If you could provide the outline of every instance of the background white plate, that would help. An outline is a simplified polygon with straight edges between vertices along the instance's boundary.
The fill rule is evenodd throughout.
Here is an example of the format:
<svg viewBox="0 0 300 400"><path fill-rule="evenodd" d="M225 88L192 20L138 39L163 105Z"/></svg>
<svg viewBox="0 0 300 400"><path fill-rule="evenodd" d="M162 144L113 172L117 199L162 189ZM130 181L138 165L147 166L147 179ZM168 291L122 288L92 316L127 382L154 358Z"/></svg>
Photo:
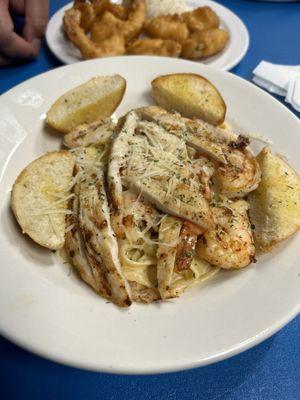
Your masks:
<svg viewBox="0 0 300 400"><path fill-rule="evenodd" d="M19 173L27 164L48 150L60 148L61 136L54 135L44 125L45 113L58 96L95 75L119 73L127 79L127 91L116 115L121 115L130 109L151 103L150 81L159 74L178 72L200 73L212 81L223 95L227 105L229 120L236 120L242 130L264 134L275 142L274 149L288 156L292 165L300 170L300 121L274 98L248 82L231 74L188 61L167 58L151 57L138 56L98 59L58 68L27 81L3 95L0 99L0 208L1 221L0 238L0 331L6 337L29 350L60 362L88 369L132 373L145 373L178 370L208 364L238 353L262 341L278 330L299 312L300 282L300 257L299 236L293 237L272 254L259 258L258 263L238 272L225 272L206 284L195 288L176 300L148 305L135 304L129 309L120 309L99 297L71 272L69 266L63 264L57 255L39 247L23 236L10 211L9 204L11 186Z"/></svg>
<svg viewBox="0 0 300 400"><path fill-rule="evenodd" d="M208 65L225 70L229 70L239 63L245 55L249 46L249 35L246 27L239 17L227 8L213 1L207 0L188 0L187 3L190 7L195 8L201 6L208 5L217 13L221 20L221 25L229 32L230 38L228 43L222 52L201 62ZM48 24L46 34L46 40L50 49L59 60L66 64L74 63L82 60L80 53L65 36L62 29L62 20L65 10L72 6L72 1L53 15Z"/></svg>

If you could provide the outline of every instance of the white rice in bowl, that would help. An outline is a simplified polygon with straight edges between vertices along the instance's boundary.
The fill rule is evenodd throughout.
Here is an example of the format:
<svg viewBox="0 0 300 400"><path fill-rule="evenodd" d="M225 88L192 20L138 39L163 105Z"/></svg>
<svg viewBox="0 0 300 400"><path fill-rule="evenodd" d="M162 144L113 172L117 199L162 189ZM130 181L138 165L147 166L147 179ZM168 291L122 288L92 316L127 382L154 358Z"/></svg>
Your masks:
<svg viewBox="0 0 300 400"><path fill-rule="evenodd" d="M189 11L191 8L187 6L186 1L184 0L148 0L147 3L147 16L150 18L156 17L160 15L169 15L178 14L187 11Z"/></svg>

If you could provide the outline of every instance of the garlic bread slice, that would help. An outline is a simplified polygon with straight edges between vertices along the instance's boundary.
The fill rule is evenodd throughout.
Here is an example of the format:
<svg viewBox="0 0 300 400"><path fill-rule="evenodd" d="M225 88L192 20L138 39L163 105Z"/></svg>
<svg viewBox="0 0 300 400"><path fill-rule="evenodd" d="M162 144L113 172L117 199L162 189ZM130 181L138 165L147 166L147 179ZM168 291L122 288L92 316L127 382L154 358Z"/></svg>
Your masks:
<svg viewBox="0 0 300 400"><path fill-rule="evenodd" d="M261 181L257 189L248 195L248 199L250 206L249 212L254 234L256 246L262 251L270 251L277 244L286 239L296 232L300 227L300 181L299 174L289 166L287 162L281 156L272 154L268 148L264 148L257 157L262 173Z"/></svg>
<svg viewBox="0 0 300 400"><path fill-rule="evenodd" d="M111 76L99 76L91 79L85 83L74 88L67 92L57 99L55 103L51 107L48 112L46 122L52 127L63 133L68 133L79 125L92 122L109 117L113 113L120 103L124 95L126 87L126 80L119 75L113 75Z"/></svg>
<svg viewBox="0 0 300 400"><path fill-rule="evenodd" d="M152 95L156 103L167 110L172 111L177 111L182 115L189 118L199 118L211 124L216 125L222 124L225 118L226 110L226 105L220 93L212 83L202 76L196 74L186 73L177 73L158 77L152 81Z"/></svg>
<svg viewBox="0 0 300 400"><path fill-rule="evenodd" d="M69 192L75 160L74 156L68 151L63 150L50 152L42 156L28 165L21 173L16 180L13 186L11 198L11 207L16 218L24 233L31 237L35 242L49 249L58 249L64 246L65 238L65 231L66 225L65 218L67 211L67 205L70 194Z"/></svg>

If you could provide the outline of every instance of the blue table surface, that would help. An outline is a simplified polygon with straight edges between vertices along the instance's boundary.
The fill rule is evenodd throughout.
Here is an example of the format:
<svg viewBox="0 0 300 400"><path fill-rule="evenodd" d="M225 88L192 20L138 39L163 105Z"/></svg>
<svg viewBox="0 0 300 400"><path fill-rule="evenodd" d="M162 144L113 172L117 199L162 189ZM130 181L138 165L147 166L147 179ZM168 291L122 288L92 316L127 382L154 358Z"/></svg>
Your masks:
<svg viewBox="0 0 300 400"><path fill-rule="evenodd" d="M300 320L299 316L277 334L256 347L232 358L211 366L171 374L144 376L127 376L88 372L54 363L34 355L16 346L5 339L0 337L0 399L41 399L45 400L52 399L142 399L179 400L190 399L262 399L267 400L300 399L300 346L299 342ZM286 64L300 64L300 3L265 3L242 0L223 0L218 2L231 9L242 18L249 30L251 43L247 55L231 72L251 80L251 72L260 60L264 59L272 62ZM50 52L44 43L38 60L21 66L0 69L0 94L27 79L61 65ZM68 2L62 0L51 0L51 14Z"/></svg>

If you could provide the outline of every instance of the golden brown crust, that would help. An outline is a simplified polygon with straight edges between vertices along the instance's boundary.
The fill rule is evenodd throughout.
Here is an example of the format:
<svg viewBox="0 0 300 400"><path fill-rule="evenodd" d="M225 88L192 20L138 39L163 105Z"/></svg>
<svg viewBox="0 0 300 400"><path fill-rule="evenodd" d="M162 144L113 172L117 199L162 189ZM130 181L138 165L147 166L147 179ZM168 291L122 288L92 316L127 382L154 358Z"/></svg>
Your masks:
<svg viewBox="0 0 300 400"><path fill-rule="evenodd" d="M200 75L192 73L177 73L159 76L151 82L152 88L152 96L157 104L167 110L179 112L183 117L201 119L215 126L223 123L226 115L226 104L221 94L214 84L204 77Z"/></svg>
<svg viewBox="0 0 300 400"><path fill-rule="evenodd" d="M68 191L68 187L73 171L75 159L67 150L60 150L47 153L32 162L20 173L15 182L12 189L11 200L11 208L24 234L27 234L33 240L40 245L52 249L58 249L64 246L65 226L65 217L63 210L67 208L67 199L63 202L57 203L57 196L67 197Z"/></svg>

